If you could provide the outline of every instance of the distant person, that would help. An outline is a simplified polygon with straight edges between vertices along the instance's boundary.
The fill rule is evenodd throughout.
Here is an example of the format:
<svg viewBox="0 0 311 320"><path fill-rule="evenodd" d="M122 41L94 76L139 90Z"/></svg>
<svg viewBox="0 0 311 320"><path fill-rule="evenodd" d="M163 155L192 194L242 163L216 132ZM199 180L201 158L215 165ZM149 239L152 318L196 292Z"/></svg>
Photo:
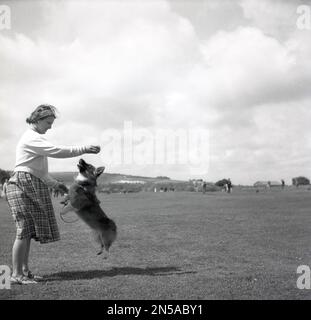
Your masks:
<svg viewBox="0 0 311 320"><path fill-rule="evenodd" d="M6 195L7 191L7 189L8 179L5 179L5 181L2 186L1 197L5 199L7 199Z"/></svg>
<svg viewBox="0 0 311 320"><path fill-rule="evenodd" d="M232 189L232 184L230 178L229 178L227 182L227 192L230 193L231 193Z"/></svg>
<svg viewBox="0 0 311 320"><path fill-rule="evenodd" d="M227 192L228 189L227 184L228 183L224 183L222 188L222 192Z"/></svg>
<svg viewBox="0 0 311 320"><path fill-rule="evenodd" d="M281 182L282 186L282 189L286 188L285 187L285 182L282 178Z"/></svg>
<svg viewBox="0 0 311 320"><path fill-rule="evenodd" d="M204 195L206 192L207 187L207 183L205 181L203 184L202 191Z"/></svg>
<svg viewBox="0 0 311 320"><path fill-rule="evenodd" d="M50 105L39 105L26 120L29 125L28 130L23 134L16 147L16 159L14 172L7 184L7 200L17 228L16 237L13 247L12 254L12 269L11 283L24 284L35 284L41 277L33 275L29 269L28 261L31 241L33 239L42 243L54 242L60 240L60 236L50 195L49 188L63 192L67 191L67 187L50 176L48 172L48 157L57 158L66 158L75 157L87 153L97 154L100 150L100 146L72 146L68 147L62 146L56 146L45 139L44 135L52 126L56 117L56 108Z"/></svg>

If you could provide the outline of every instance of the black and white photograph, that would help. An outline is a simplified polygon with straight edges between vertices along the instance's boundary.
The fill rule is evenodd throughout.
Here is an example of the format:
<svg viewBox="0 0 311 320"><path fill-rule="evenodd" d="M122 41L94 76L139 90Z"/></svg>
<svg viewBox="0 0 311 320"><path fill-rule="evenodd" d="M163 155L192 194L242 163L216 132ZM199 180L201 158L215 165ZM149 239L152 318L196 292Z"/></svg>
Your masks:
<svg viewBox="0 0 311 320"><path fill-rule="evenodd" d="M204 316L203 302L215 300L311 300L311 90L311 0L89 0L0 0L0 300L97 300L115 302L101 311L104 318L110 315L129 317L180 315ZM120 303L125 301L159 301L147 309L136 304L126 308Z"/></svg>

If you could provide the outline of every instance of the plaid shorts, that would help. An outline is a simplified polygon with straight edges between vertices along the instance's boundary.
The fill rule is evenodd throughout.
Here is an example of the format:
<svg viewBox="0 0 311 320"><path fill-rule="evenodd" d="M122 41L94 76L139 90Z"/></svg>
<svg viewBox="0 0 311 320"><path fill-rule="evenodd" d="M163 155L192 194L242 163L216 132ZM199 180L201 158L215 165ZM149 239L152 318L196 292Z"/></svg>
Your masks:
<svg viewBox="0 0 311 320"><path fill-rule="evenodd" d="M43 181L29 173L25 172L15 172L13 176L10 179L7 186L7 199L17 230L16 238L18 239L31 238L42 243L54 242L60 240L60 236L48 188Z"/></svg>

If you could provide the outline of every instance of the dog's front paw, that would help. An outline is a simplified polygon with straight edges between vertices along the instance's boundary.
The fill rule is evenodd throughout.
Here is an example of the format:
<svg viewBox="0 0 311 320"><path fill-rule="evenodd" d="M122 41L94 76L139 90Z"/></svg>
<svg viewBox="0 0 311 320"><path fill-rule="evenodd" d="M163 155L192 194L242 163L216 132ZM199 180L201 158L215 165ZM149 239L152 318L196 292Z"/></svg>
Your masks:
<svg viewBox="0 0 311 320"><path fill-rule="evenodd" d="M69 212L74 211L74 207L72 207L72 204L71 206L69 199L66 204L63 207L60 212L61 215L64 215Z"/></svg>
<svg viewBox="0 0 311 320"><path fill-rule="evenodd" d="M60 204L63 204L65 207L69 202L69 195L68 194L64 194L65 197L64 198L61 202L60 200Z"/></svg>

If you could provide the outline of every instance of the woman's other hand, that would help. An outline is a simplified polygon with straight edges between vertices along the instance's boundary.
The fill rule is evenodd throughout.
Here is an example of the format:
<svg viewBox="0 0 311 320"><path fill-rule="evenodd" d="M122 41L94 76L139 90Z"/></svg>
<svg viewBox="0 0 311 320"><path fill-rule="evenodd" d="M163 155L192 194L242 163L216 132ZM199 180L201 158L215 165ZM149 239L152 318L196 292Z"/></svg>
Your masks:
<svg viewBox="0 0 311 320"><path fill-rule="evenodd" d="M54 193L56 190L56 192L61 194L61 196L62 196L67 193L68 193L68 189L66 185L63 183L59 182L55 185L54 189Z"/></svg>

